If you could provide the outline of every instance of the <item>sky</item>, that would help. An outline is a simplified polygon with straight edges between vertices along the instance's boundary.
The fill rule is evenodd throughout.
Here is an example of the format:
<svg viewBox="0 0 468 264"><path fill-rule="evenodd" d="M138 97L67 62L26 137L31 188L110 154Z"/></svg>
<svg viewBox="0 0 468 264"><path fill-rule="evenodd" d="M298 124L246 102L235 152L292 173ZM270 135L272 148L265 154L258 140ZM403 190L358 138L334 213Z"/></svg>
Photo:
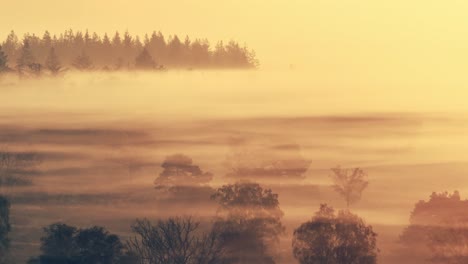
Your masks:
<svg viewBox="0 0 468 264"><path fill-rule="evenodd" d="M445 1L427 0L400 0L386 1L364 0L359 1L345 0L292 0L288 1L270 0L244 0L230 1L208 0L196 1L188 0L166 1L144 0L85 0L75 1L53 0L14 0L1 3L3 11L0 17L0 37L4 38L12 28L21 35L28 31L42 35L45 29L57 34L69 28L101 32L128 31L140 35L153 30L160 30L167 35L171 34L207 38L214 44L218 40L236 40L256 50L263 68L288 69L291 65L296 69L312 70L319 78L343 78L358 84L363 80L380 82L399 80L407 85L418 83L466 85L465 71L468 58L468 21L466 17L468 2L460 0Z"/></svg>

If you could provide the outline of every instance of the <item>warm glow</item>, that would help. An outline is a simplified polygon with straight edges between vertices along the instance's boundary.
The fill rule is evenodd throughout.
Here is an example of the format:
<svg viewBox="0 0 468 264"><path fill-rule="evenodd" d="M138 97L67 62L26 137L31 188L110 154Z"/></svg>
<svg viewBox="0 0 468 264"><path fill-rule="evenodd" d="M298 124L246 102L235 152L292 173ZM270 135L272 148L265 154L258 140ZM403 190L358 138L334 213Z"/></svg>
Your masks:
<svg viewBox="0 0 468 264"><path fill-rule="evenodd" d="M362 168L369 181L362 196L349 209L370 223L378 234L379 264L416 264L413 259L431 253L402 253L398 242L405 227L422 220L409 215L417 202L424 199L437 212L457 208L466 213L468 190L468 102L468 1L402 0L385 1L371 0L199 0L132 0L12 0L0 2L0 46L12 29L21 39L26 32L41 37L46 30L58 36L67 30L113 35L127 31L143 40L145 35L159 30L167 37L177 35L183 41L187 35L192 39L209 39L212 51L218 42L233 40L254 50L260 63L260 67L210 67L200 68L185 65L178 67L151 67L161 59L155 50L138 53L151 66L144 71L128 66L136 61L133 53L127 52L127 65L110 70L121 54L117 54L97 67L79 72L68 64L63 75L22 76L14 59L8 73L4 75L0 64L0 196L4 194L1 182L6 175L1 156L5 153L34 153L42 159L38 166L20 172L33 179L31 185L16 186L6 194L12 195L13 253L21 261L38 253L40 228L60 220L77 225L103 225L124 238L129 236L131 221L138 217L156 218L174 215L193 214L208 219L219 212L207 193L224 184L233 183L232 175L247 174L254 181L261 181L260 174L276 173L282 176L291 158L302 179L274 178L261 182L278 194L287 234L280 238L282 264L295 264L291 248L292 231L301 223L310 220L321 204L327 203L337 209L345 209L347 203L331 188L330 169L337 166ZM174 159L190 160L189 170L200 170L208 186L180 198L155 191L155 182L173 182L161 176L168 169L163 166L169 155ZM429 197L431 192L455 191L459 193ZM465 214L456 211L453 219L460 219ZM421 202L419 213L424 216L425 204ZM207 52L210 64L215 52ZM68 54L67 61L73 61L75 55ZM245 151L234 154L236 147ZM229 162L243 165L229 167ZM404 249L414 250L405 243Z"/></svg>

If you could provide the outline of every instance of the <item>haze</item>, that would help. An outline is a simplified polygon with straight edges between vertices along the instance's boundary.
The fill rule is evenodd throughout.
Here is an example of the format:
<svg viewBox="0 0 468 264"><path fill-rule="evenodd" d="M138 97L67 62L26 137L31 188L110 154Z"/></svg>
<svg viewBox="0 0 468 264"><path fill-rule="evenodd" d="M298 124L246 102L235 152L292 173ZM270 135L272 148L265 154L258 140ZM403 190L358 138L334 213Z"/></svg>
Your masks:
<svg viewBox="0 0 468 264"><path fill-rule="evenodd" d="M70 68L56 75L39 72L21 75L13 62L0 82L0 153L30 154L40 160L34 167L20 168L12 174L28 179L27 184L10 188L7 193L12 199L12 253L19 264L41 253L39 245L43 227L58 221L81 226L102 225L125 240L131 234L130 225L135 218L147 217L152 220L173 215L194 214L209 220L219 211L218 204L208 198L221 185L235 182L239 170L278 194L286 232L280 239L277 264L296 263L291 248L293 230L312 217L323 203L359 214L378 234L378 263L428 263L429 252L425 245L421 256L410 251L418 247L401 241L401 236L420 218L434 219L442 209L450 210L448 219L466 219L462 213L468 211L467 153L468 149L468 66L468 1L291 0L193 1L93 0L71 1L46 0L38 1L17 0L0 3L0 43L13 30L20 36L28 32L41 37L45 30L58 35L69 29L112 34L126 31L141 36L154 30L181 37L208 38L213 48L218 40L244 42L255 51L260 62L259 69L168 67L142 69L109 65L82 70ZM361 200L349 206L332 187L329 170L337 166L365 169L369 181ZM177 171L179 158L185 166L210 180L179 196L157 191L157 182L164 182L164 171L174 162ZM448 203L411 215L416 203L421 200L437 203L439 198ZM270 179L261 178L265 172L282 175L285 165L301 177L297 179L274 177ZM435 195L430 193L456 190L461 193ZM464 229L456 223L448 226Z"/></svg>

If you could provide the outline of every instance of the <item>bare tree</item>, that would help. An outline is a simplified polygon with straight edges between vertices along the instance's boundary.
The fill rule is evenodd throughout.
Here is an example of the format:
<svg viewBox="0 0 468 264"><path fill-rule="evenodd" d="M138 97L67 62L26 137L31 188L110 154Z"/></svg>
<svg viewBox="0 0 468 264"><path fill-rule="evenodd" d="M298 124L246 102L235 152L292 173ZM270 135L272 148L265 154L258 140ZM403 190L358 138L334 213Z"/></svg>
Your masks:
<svg viewBox="0 0 468 264"><path fill-rule="evenodd" d="M332 178L333 182L333 187L336 192L345 199L348 209L351 204L360 200L363 192L367 187L369 183L367 179L367 175L365 171L360 168L348 169L337 167L331 169L333 173L330 177Z"/></svg>
<svg viewBox="0 0 468 264"><path fill-rule="evenodd" d="M132 227L132 231L136 235L128 240L127 245L130 251L136 253L139 259L139 264L217 264L222 263L222 256L223 249L217 233L212 230L204 233L199 231L200 227L200 223L191 217L177 217L164 220L160 220L154 224L145 219L136 221Z"/></svg>

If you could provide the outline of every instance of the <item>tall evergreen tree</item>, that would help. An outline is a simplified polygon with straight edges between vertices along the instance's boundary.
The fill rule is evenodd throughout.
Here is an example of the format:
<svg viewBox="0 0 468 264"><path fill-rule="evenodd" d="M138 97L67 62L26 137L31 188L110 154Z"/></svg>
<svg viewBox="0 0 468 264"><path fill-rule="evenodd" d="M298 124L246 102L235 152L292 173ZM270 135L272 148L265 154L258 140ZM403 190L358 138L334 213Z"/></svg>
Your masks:
<svg viewBox="0 0 468 264"><path fill-rule="evenodd" d="M45 32L42 39L42 43L44 47L49 48L50 48L50 47L52 43L52 38L49 32L50 31L45 31Z"/></svg>
<svg viewBox="0 0 468 264"><path fill-rule="evenodd" d="M20 75L23 75L25 70L26 70L32 67L35 63L35 58L32 52L30 44L28 39L26 37L23 42L23 44L19 57L17 61L17 69Z"/></svg>
<svg viewBox="0 0 468 264"><path fill-rule="evenodd" d="M127 31L124 33L123 44L126 49L130 49L132 47L133 41L133 40L129 32Z"/></svg>
<svg viewBox="0 0 468 264"><path fill-rule="evenodd" d="M156 67L156 63L155 62L151 56L146 48L144 48L142 52L136 57L135 62L135 67L138 69L144 69L148 70L149 69L153 69Z"/></svg>
<svg viewBox="0 0 468 264"><path fill-rule="evenodd" d="M85 46L89 46L89 45L91 42L91 37L88 30L86 30L86 31L83 38L84 38L84 42Z"/></svg>
<svg viewBox="0 0 468 264"><path fill-rule="evenodd" d="M7 56L2 49L2 46L0 46L0 73L5 71L9 68L7 66L8 58Z"/></svg>
<svg viewBox="0 0 468 264"><path fill-rule="evenodd" d="M91 70L93 65L91 60L89 56L87 55L85 51L84 51L74 60L73 65L76 69L84 71L85 70Z"/></svg>
<svg viewBox="0 0 468 264"><path fill-rule="evenodd" d="M112 45L116 47L119 47L122 43L122 42L119 32L117 31L114 36L112 40Z"/></svg>
<svg viewBox="0 0 468 264"><path fill-rule="evenodd" d="M180 62L181 56L181 54L183 50L183 45L178 36L176 34L169 43L168 46L168 54L169 58L168 59L168 63L178 66Z"/></svg>
<svg viewBox="0 0 468 264"><path fill-rule="evenodd" d="M110 47L111 45L110 39L109 38L107 34L108 33L105 33L103 38L102 43L105 47Z"/></svg>
<svg viewBox="0 0 468 264"><path fill-rule="evenodd" d="M47 58L45 64L46 69L50 71L52 75L56 76L57 75L63 70L57 55L56 54L55 49L53 46L50 50Z"/></svg>
<svg viewBox="0 0 468 264"><path fill-rule="evenodd" d="M18 38L14 31L11 31L9 35L7 37L5 41L2 45L2 49L7 56L10 64L9 66L12 67L11 63L13 63L16 61L18 50L20 46L20 43Z"/></svg>

